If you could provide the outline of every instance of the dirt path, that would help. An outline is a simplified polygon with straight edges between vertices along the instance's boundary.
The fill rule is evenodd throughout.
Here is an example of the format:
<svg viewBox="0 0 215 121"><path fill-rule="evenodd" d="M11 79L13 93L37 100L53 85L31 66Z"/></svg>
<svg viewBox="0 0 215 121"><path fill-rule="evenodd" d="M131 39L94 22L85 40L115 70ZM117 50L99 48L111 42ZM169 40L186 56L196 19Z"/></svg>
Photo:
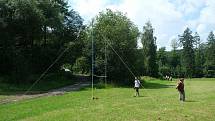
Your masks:
<svg viewBox="0 0 215 121"><path fill-rule="evenodd" d="M18 101L26 99L39 98L37 97L49 96L62 95L66 93L66 92L70 92L80 90L82 88L90 85L90 82L82 81L84 82L79 82L75 84L68 86L62 88L56 89L51 90L45 93L36 94L32 94L22 95L20 94L8 96L7 98L0 100L0 104L4 104Z"/></svg>

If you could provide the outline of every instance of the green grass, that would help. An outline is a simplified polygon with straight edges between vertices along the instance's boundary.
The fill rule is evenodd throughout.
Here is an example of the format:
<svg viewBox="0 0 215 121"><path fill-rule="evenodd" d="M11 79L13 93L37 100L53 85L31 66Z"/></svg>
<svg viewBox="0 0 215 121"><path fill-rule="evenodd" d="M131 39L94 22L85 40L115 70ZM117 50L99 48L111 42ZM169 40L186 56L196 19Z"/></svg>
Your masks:
<svg viewBox="0 0 215 121"><path fill-rule="evenodd" d="M163 81L154 79L144 82L146 88L140 90L142 97L133 97L135 91L131 88L118 88L96 89L94 95L100 99L94 100L91 99L91 89L86 89L81 91L68 93L64 95L60 96L44 97L33 99L26 100L14 103L0 105L0 120L3 121L72 121L154 121L158 120L167 121L214 121L215 117L215 79L191 79L185 80L187 102L182 102L178 101L178 93L175 88L176 82Z"/></svg>

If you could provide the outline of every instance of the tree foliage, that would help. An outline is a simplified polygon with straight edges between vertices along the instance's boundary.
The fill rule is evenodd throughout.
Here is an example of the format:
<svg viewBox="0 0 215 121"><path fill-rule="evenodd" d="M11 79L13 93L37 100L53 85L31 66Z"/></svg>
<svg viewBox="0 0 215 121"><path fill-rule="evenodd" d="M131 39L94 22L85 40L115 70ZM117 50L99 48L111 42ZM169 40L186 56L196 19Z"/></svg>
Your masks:
<svg viewBox="0 0 215 121"><path fill-rule="evenodd" d="M179 40L181 44L182 42L183 50L183 62L185 69L186 73L185 76L192 77L194 73L195 65L195 61L194 46L194 42L195 42L194 38L192 34L192 31L188 28L186 28L186 29L182 35L180 37L179 35Z"/></svg>
<svg viewBox="0 0 215 121"><path fill-rule="evenodd" d="M96 17L92 28L89 28L88 39L88 43L86 48L91 49L93 49L88 46L91 46L91 41L93 37L94 43L95 67L95 73L98 75L104 75L105 61L105 53L107 54L107 69L108 79L111 80L116 83L132 83L133 75L132 75L118 56L120 56L129 68L133 71L135 70L136 57L135 53L137 48L137 44L138 30L136 26L122 13L117 11L118 12L114 12L108 9L107 10L102 12L97 16ZM105 52L105 47L106 47L106 51ZM89 51L84 51L87 52L91 52Z"/></svg>
<svg viewBox="0 0 215 121"><path fill-rule="evenodd" d="M210 32L207 39L208 43L207 42L206 55L206 64L205 62L206 68L206 76L211 77L215 77L215 36L213 32Z"/></svg>
<svg viewBox="0 0 215 121"><path fill-rule="evenodd" d="M0 62L0 70L1 74L6 75L13 75L16 81L24 80L31 74L38 73L42 73L54 60L64 49L68 47L70 42L74 42L73 47L70 48L66 54L66 56L53 67L51 71L55 71L59 70L60 66L66 61L70 63L74 63L78 55L77 51L83 48L80 46L76 46L81 44L80 40L75 40L78 32L83 28L83 19L74 11L68 9L67 3L63 0L2 0L0 3L0 31L1 35L0 46L0 51L1 55Z"/></svg>
<svg viewBox="0 0 215 121"><path fill-rule="evenodd" d="M158 67L157 63L156 48L157 50L156 41L156 37L154 37L154 31L150 22L147 22L145 26L143 26L143 33L141 39L141 40L143 47L143 51L145 59L144 61L146 69L147 75L155 77L158 75Z"/></svg>

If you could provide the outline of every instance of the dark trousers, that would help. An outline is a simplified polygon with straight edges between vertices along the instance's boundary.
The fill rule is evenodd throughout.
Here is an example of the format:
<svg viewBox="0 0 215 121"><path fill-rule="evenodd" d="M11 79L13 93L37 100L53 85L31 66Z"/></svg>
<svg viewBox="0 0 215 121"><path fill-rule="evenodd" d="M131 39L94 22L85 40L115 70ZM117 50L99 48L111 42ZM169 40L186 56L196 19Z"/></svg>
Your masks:
<svg viewBox="0 0 215 121"><path fill-rule="evenodd" d="M139 88L137 87L135 87L136 92L135 96L139 96Z"/></svg>
<svg viewBox="0 0 215 121"><path fill-rule="evenodd" d="M185 91L179 91L179 100L181 101L185 101Z"/></svg>

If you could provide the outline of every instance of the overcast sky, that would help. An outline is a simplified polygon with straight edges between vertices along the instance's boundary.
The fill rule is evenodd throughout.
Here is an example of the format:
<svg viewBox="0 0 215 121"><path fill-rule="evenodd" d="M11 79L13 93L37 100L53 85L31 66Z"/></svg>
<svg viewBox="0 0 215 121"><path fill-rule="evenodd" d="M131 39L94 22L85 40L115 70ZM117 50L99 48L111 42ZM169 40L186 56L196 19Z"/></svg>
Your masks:
<svg viewBox="0 0 215 121"><path fill-rule="evenodd" d="M215 0L69 0L69 4L71 8L78 12L84 19L86 24L95 16L100 12L108 8L114 10L118 10L126 14L128 18L132 21L138 26L141 32L144 24L149 20L150 20L155 30L155 35L157 38L157 42L158 48L166 46L167 50L171 50L170 44L172 39L177 38L179 34L182 34L185 28L188 27L194 32L198 32L200 36L202 41L205 42L208 35L210 31L215 31Z"/></svg>

